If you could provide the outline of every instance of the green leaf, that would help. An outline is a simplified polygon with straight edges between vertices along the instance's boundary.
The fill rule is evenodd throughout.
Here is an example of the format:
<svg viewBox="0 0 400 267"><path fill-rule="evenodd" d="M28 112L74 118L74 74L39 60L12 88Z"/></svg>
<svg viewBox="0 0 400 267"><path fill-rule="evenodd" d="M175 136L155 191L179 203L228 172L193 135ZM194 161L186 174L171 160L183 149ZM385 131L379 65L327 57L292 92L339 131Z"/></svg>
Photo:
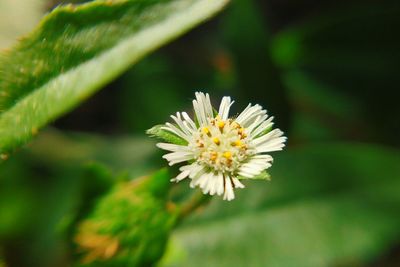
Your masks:
<svg viewBox="0 0 400 267"><path fill-rule="evenodd" d="M167 198L171 184L168 172L164 169L152 175L140 178L134 181L119 183L113 187L111 191L99 200L92 212L80 223L74 240L76 244L79 256L75 266L152 266L163 254L170 232L176 221L176 214L170 213L166 207L167 203Z"/></svg>
<svg viewBox="0 0 400 267"><path fill-rule="evenodd" d="M5 153L25 143L42 127L66 112L72 109L144 56L177 37L212 16L224 7L228 0L184 0L150 1L116 0L114 1L96 1L82 5L70 5L58 8L44 18L38 27L15 47L5 53L0 59L0 153Z"/></svg>
<svg viewBox="0 0 400 267"><path fill-rule="evenodd" d="M377 147L348 144L334 144L301 148L279 154L270 172L274 178L273 182L256 185L257 181L247 181L245 189L237 190L236 199L229 204L216 198L202 213L192 217L185 226L177 230L173 238L174 253L164 266L219 266L261 266L300 266L358 266L374 259L393 244L400 233L398 212L400 208L400 181L398 177L400 170L400 154L396 151Z"/></svg>
<svg viewBox="0 0 400 267"><path fill-rule="evenodd" d="M151 128L152 129L147 130L147 134L160 139L169 143L180 145L187 145L187 141L176 135L168 131L161 129L165 125L157 125Z"/></svg>

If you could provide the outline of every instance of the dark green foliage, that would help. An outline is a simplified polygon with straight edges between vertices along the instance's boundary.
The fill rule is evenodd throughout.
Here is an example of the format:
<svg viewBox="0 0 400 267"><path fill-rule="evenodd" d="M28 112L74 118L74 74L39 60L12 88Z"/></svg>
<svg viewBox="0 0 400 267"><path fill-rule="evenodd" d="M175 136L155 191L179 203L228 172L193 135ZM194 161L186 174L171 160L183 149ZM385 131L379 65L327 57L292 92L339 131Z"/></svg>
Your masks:
<svg viewBox="0 0 400 267"><path fill-rule="evenodd" d="M400 187L400 155L394 151L378 147L348 144L318 145L296 149L280 154L270 172L274 179L267 184L263 181L247 181L245 189L238 191L235 201L230 205L215 198L205 212L194 217L182 228L176 232L177 254L190 255L187 259L179 257L168 266L257 266L261 262L266 266L343 266L361 266L378 255L395 241L399 233L400 218L398 214L400 207L400 194L395 193Z"/></svg>
<svg viewBox="0 0 400 267"><path fill-rule="evenodd" d="M337 112L342 112L341 121L346 123L342 126L346 132L338 135L347 135L351 132L362 131L365 138L372 139L382 143L399 145L400 125L389 114L400 114L397 103L400 80L397 69L400 61L400 54L398 50L400 39L395 29L400 28L400 6L397 1L384 1L386 2L367 1L361 5L349 3L347 8L340 8L327 10L323 13L309 18L293 26L279 32L272 41L271 51L276 64L282 69L282 75L292 98L299 98L299 93L312 96L323 95L328 97L333 96L328 102L311 104L303 97L294 101L301 102L303 110L308 106L308 117L330 117L332 112L325 110L319 110L320 114L310 109L324 108L328 105ZM318 91L309 92L316 84ZM342 102L351 104L344 107ZM308 84L301 84L306 80Z"/></svg>

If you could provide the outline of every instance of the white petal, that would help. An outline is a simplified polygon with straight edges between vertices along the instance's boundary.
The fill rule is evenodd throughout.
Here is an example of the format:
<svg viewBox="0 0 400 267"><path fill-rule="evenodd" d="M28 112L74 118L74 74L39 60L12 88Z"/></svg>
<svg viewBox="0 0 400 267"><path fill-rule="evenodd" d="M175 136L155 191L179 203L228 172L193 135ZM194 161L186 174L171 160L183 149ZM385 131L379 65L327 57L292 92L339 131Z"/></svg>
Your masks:
<svg viewBox="0 0 400 267"><path fill-rule="evenodd" d="M248 117L248 111L252 105L250 104L237 116L236 120L239 124L240 123L245 119Z"/></svg>
<svg viewBox="0 0 400 267"><path fill-rule="evenodd" d="M161 129L171 132L185 140L189 142L190 142L191 135L186 134L181 130L179 129L174 125L170 123L166 123L166 126L161 127Z"/></svg>
<svg viewBox="0 0 400 267"><path fill-rule="evenodd" d="M255 145L259 145L269 140L276 139L274 138L279 137L283 135L283 132L279 129L275 129L266 134L257 138L253 139L253 142Z"/></svg>
<svg viewBox="0 0 400 267"><path fill-rule="evenodd" d="M205 172L205 168L202 166L196 163L194 163L188 166L181 167L180 169L182 172L185 168L190 169L190 171L189 178L193 179L194 178L200 174Z"/></svg>
<svg viewBox="0 0 400 267"><path fill-rule="evenodd" d="M216 186L216 194L220 196L221 195L224 193L224 178L222 174L220 173L219 172L218 177L215 178L217 179Z"/></svg>
<svg viewBox="0 0 400 267"><path fill-rule="evenodd" d="M250 103L243 112L236 118L236 122L238 122L241 126L246 128L250 126L256 119L259 116L263 116L267 114L266 110L263 110L261 106L260 105L256 105L252 106Z"/></svg>
<svg viewBox="0 0 400 267"><path fill-rule="evenodd" d="M262 121L268 116L266 115L262 116L259 116L254 120L252 124L247 127L247 131L251 133L253 130L254 129L262 123Z"/></svg>
<svg viewBox="0 0 400 267"><path fill-rule="evenodd" d="M190 127L194 132L195 130L196 132L197 128L194 122L193 121L186 112L182 112L182 115L185 120L185 121Z"/></svg>
<svg viewBox="0 0 400 267"><path fill-rule="evenodd" d="M195 93L196 97L196 100L193 100L193 105L196 116L198 121L199 121L200 125L204 125L208 123L207 118L211 118L213 117L213 113L211 104L210 99L208 94L205 94L201 92L197 92Z"/></svg>
<svg viewBox="0 0 400 267"><path fill-rule="evenodd" d="M213 110L210 99L208 92L206 95L206 99L205 99L204 103L206 114L207 117L208 115L208 118L212 118L214 117Z"/></svg>
<svg viewBox="0 0 400 267"><path fill-rule="evenodd" d="M287 138L283 136L283 132L278 129L275 129L265 135L262 136L253 140L252 144L256 149L257 153L271 152L280 150L285 146L284 142L285 142Z"/></svg>
<svg viewBox="0 0 400 267"><path fill-rule="evenodd" d="M218 175L212 175L212 178L209 184L209 193L210 195L214 195L217 191L218 190L218 186L219 180L220 180Z"/></svg>
<svg viewBox="0 0 400 267"><path fill-rule="evenodd" d="M283 133L280 135L277 134L277 132L271 133L270 135L271 131L263 135L253 138L252 143L256 146L262 145L264 143L269 140L276 139L276 138L281 136ZM272 131L274 131L273 129Z"/></svg>
<svg viewBox="0 0 400 267"><path fill-rule="evenodd" d="M251 137L253 138L255 137L264 131L269 128L273 125L273 123L272 121L274 117L271 117L266 120L260 124L252 131L251 132Z"/></svg>
<svg viewBox="0 0 400 267"><path fill-rule="evenodd" d="M199 180L198 184L201 189L203 189L203 193L206 194L208 193L209 184L211 177L212 179L212 174L208 173L207 173L203 175L202 176L200 180Z"/></svg>
<svg viewBox="0 0 400 267"><path fill-rule="evenodd" d="M166 154L162 157L169 161L169 165L171 166L177 163L178 163L190 160L194 158L194 156L192 152L188 152L178 151L179 152L174 152Z"/></svg>
<svg viewBox="0 0 400 267"><path fill-rule="evenodd" d="M190 148L186 146L179 145L167 143L157 143L156 146L162 149L169 151L176 152L181 151L185 151L185 152L190 150Z"/></svg>
<svg viewBox="0 0 400 267"><path fill-rule="evenodd" d="M211 174L208 178L207 184L204 186L203 190L202 190L204 194L207 194L214 195L213 191L212 193L214 180L212 175Z"/></svg>
<svg viewBox="0 0 400 267"><path fill-rule="evenodd" d="M245 167L246 166L253 167L251 166L263 168L265 169L270 166L270 164L273 160L273 158L269 155L257 155L250 159L250 161L242 165Z"/></svg>
<svg viewBox="0 0 400 267"><path fill-rule="evenodd" d="M272 142L266 144L260 147L260 148L256 150L261 153L269 152L278 151L282 150L285 145L286 138L285 137L281 137L280 139L275 140Z"/></svg>
<svg viewBox="0 0 400 267"><path fill-rule="evenodd" d="M239 169L239 175L249 178L251 178L255 176L260 174L262 171L270 167L273 159L270 155L256 155L248 162L242 165Z"/></svg>
<svg viewBox="0 0 400 267"><path fill-rule="evenodd" d="M189 177L192 179L191 184L190 182L190 187L193 188L196 186L198 186L202 179L203 179L205 174L206 174L206 172L205 168L200 169L198 172L197 172L195 176L192 176L192 172Z"/></svg>
<svg viewBox="0 0 400 267"><path fill-rule="evenodd" d="M171 178L171 182L178 182L188 177L188 176L190 172L190 170L184 170L186 171L182 171L179 175L172 179Z"/></svg>
<svg viewBox="0 0 400 267"><path fill-rule="evenodd" d="M243 188L245 187L237 178L233 177L232 180L235 188Z"/></svg>
<svg viewBox="0 0 400 267"><path fill-rule="evenodd" d="M199 106L198 102L195 100L193 100L193 106L197 120L198 121L200 126L206 125L207 123L205 115L203 111Z"/></svg>
<svg viewBox="0 0 400 267"><path fill-rule="evenodd" d="M229 111L231 106L234 102L233 100L232 102L230 97L223 97L221 101L218 113L222 120L227 120L229 115Z"/></svg>
<svg viewBox="0 0 400 267"><path fill-rule="evenodd" d="M242 175L249 178L251 178L259 174L260 174L261 170L256 169L252 168L248 168L242 167L239 169L239 174L241 175L243 173L246 175Z"/></svg>
<svg viewBox="0 0 400 267"><path fill-rule="evenodd" d="M247 178L252 178L256 175L254 175L245 171L242 171L238 172L239 175Z"/></svg>
<svg viewBox="0 0 400 267"><path fill-rule="evenodd" d="M225 192L223 198L224 200L228 200L229 201L233 200L235 196L234 193L232 184L231 180L229 176L226 176L225 179Z"/></svg>
<svg viewBox="0 0 400 267"><path fill-rule="evenodd" d="M245 177L249 178L253 178L254 176L258 175L264 170L270 167L273 159L270 155L256 155L248 162L242 165L239 169L239 170L238 174Z"/></svg>
<svg viewBox="0 0 400 267"><path fill-rule="evenodd" d="M176 114L176 116L172 115L171 116L171 117L176 123L185 134L189 136L193 134L193 129L190 128L186 122L185 124L181 117L181 115L178 111Z"/></svg>

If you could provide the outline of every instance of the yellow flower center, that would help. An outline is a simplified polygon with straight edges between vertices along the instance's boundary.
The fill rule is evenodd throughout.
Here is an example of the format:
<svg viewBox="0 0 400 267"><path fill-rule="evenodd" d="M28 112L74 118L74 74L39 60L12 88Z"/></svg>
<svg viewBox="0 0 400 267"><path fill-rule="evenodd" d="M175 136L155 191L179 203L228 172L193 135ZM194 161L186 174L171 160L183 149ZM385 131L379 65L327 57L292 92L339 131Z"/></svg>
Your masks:
<svg viewBox="0 0 400 267"><path fill-rule="evenodd" d="M246 130L238 123L232 119L222 120L217 116L216 118L209 119L209 124L200 128L195 137L193 145L198 162L209 167L210 168L220 172L232 174L239 168L240 164L246 160L250 154Z"/></svg>

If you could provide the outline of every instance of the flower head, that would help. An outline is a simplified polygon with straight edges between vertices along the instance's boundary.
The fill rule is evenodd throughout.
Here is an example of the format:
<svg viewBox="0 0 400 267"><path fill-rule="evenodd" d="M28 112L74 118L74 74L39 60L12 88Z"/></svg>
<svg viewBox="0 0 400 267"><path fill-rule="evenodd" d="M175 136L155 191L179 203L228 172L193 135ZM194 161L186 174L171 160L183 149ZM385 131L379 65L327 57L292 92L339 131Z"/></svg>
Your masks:
<svg viewBox="0 0 400 267"><path fill-rule="evenodd" d="M178 182L186 178L190 178L192 188L197 186L201 188L204 194L216 195L223 195L224 200L234 200L234 189L244 187L239 179L250 179L258 176L272 165L273 158L266 153L283 149L286 138L281 130L277 129L272 130L273 118L268 116L266 111L259 105L249 105L236 117L229 118L229 110L234 101L229 97L223 97L218 112L214 111L208 94L197 92L193 105L196 119L192 120L186 112L179 112L171 116L176 124L166 123L161 129L173 134L182 139L184 144L158 143L158 147L171 152L162 156L172 165L185 162L188 163L180 168L180 174L172 180Z"/></svg>

